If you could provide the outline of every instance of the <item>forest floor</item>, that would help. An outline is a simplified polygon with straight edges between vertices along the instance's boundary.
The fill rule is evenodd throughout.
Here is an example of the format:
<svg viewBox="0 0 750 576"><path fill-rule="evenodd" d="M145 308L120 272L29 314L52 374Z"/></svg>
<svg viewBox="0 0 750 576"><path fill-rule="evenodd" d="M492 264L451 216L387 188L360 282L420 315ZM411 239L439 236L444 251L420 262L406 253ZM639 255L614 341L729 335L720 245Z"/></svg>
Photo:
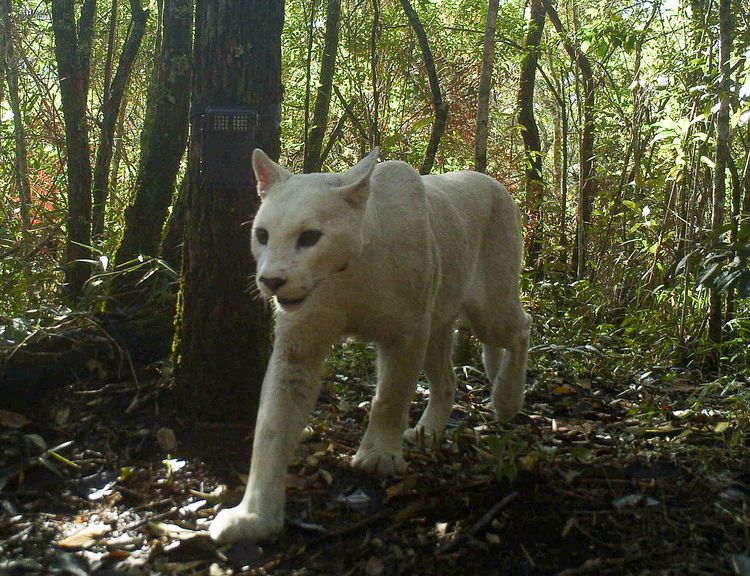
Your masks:
<svg viewBox="0 0 750 576"><path fill-rule="evenodd" d="M525 411L508 424L494 422L482 374L470 367L459 369L460 383L449 431L438 446L407 449L408 474L384 480L351 469L349 464L362 433L375 378L363 347L341 352L331 365L317 409L287 479L287 527L274 543L215 546L205 532L219 505L230 505L239 498L248 462L245 455L234 458L219 447L220 458L198 458L185 453L173 435L174 415L165 409L169 395L168 378L154 369L135 382L92 378L57 391L20 413L0 412L0 574L200 574L461 575L750 574L750 407L722 396L700 373L661 368L630 376L600 374L587 377L572 375L565 368L564 355L549 354L544 368L532 363ZM419 383L413 416L423 407L427 395L424 382Z"/></svg>

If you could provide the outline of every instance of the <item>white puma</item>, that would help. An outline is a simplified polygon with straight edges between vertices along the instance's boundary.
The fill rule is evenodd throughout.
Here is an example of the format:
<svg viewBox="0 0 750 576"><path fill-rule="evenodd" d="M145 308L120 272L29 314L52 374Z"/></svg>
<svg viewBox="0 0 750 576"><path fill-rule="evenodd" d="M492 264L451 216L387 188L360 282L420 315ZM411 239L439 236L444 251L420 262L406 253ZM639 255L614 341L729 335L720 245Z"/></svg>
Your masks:
<svg viewBox="0 0 750 576"><path fill-rule="evenodd" d="M285 474L319 392L322 365L333 344L350 335L375 343L378 349L378 382L367 429L351 464L363 470L384 474L405 472L407 465L402 455L402 438L414 439L415 429L408 430L408 412L419 372L424 369L431 387L428 405L417 425L428 436L442 434L452 409L455 386L452 358L454 323L459 319L467 322L483 345L483 360L498 418L509 419L522 408L531 318L518 300L522 247L519 212L508 192L496 180L476 172L456 172L438 176L421 176L406 163L392 161L377 164L377 149L344 174L292 175L256 149L252 158L262 203L253 223L252 251L257 261L257 284L264 296L277 299L274 348L263 384L247 487L240 505L220 512L209 527L212 539L221 542L264 539L284 529Z"/></svg>

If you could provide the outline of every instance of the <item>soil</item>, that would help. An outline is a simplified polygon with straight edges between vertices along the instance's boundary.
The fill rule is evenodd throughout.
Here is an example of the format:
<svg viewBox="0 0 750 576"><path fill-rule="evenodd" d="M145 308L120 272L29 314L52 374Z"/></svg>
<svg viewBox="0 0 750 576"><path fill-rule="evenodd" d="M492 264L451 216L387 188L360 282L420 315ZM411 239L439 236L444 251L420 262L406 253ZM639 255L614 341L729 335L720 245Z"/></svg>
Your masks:
<svg viewBox="0 0 750 576"><path fill-rule="evenodd" d="M154 365L135 381L109 381L104 373L61 389L16 412L0 411L0 573L88 575L221 574L516 575L640 574L645 575L750 574L750 408L704 390L703 375L666 368L626 378L569 376L551 366L532 373L525 411L508 424L494 421L480 372L468 366L460 370L460 384L449 429L440 444L406 449L409 471L405 476L382 479L353 470L349 464L365 425L374 379L369 364L331 369L317 408L287 478L287 527L275 542L215 546L205 532L218 507L234 504L241 495L251 438L241 429L233 430L234 444L206 439L206 433L184 427L169 409L169 378L165 368ZM418 414L427 398L426 384L419 383L413 416Z"/></svg>

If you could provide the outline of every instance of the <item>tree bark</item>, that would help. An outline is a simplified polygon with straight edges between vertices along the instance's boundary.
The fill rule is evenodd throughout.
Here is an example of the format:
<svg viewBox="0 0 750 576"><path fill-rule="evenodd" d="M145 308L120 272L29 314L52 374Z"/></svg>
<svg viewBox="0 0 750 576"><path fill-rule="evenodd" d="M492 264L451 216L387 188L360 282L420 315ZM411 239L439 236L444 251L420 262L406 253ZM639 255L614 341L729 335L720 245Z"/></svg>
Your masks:
<svg viewBox="0 0 750 576"><path fill-rule="evenodd" d="M307 173L320 171L322 167L322 152L324 135L327 127L338 46L341 4L340 0L328 0L327 7L325 36L321 66L320 80L318 85L311 127L306 145L303 171Z"/></svg>
<svg viewBox="0 0 750 576"><path fill-rule="evenodd" d="M488 0L483 45L483 52L477 101L474 171L486 173L487 163L487 143L489 131L489 105L491 90L491 83L494 64L494 53L496 28L499 0ZM454 359L456 364L460 366L471 364L473 360L473 349L470 331L463 327L459 327L456 331L454 339Z"/></svg>
<svg viewBox="0 0 750 576"><path fill-rule="evenodd" d="M118 267L141 256L157 256L160 252L162 233L169 209L175 195L175 184L187 141L191 70L193 0L166 0L164 4L161 47L154 67L146 110L146 118L141 136L141 153L133 203L125 211L125 227L122 240L115 257ZM135 275L122 274L114 277L111 291L112 305L131 305L143 302L148 295L148 287L138 288Z"/></svg>
<svg viewBox="0 0 750 576"><path fill-rule="evenodd" d="M743 177L742 175L744 191L741 212L741 221L744 222L750 218L750 123L747 124L747 144L745 147L745 154L746 154L743 171Z"/></svg>
<svg viewBox="0 0 750 576"><path fill-rule="evenodd" d="M84 286L90 275L90 264L84 261L91 259L91 169L86 110L90 73L91 46L96 6L96 0L84 0L77 27L75 19L73 0L52 0L52 18L60 92L65 128L67 156L68 202L65 267L65 290L69 299L76 300L82 296Z"/></svg>
<svg viewBox="0 0 750 576"><path fill-rule="evenodd" d="M542 273L539 265L542 243L542 206L544 198L543 165L540 137L534 113L534 94L539 45L542 36L545 18L545 8L540 0L531 0L527 32L521 64L520 81L517 100L518 110L518 123L520 124L526 159L525 174L525 197L526 208L525 213L527 240L526 265L537 269L537 273Z"/></svg>
<svg viewBox="0 0 750 576"><path fill-rule="evenodd" d="M430 139L420 171L421 174L429 174L433 166L442 135L446 127L448 116L448 104L443 99L432 52L423 26L417 14L409 0L399 0L406 14L410 24L416 35L419 43L430 86L435 114L435 118L432 128Z"/></svg>
<svg viewBox="0 0 750 576"><path fill-rule="evenodd" d="M30 223L30 186L28 162L26 132L19 96L18 73L18 65L13 44L14 40L14 28L10 14L12 6L10 0L0 0L0 71L4 71L5 78L8 86L8 98L13 116L15 143L15 151L14 172L16 187L19 199L22 230L22 238L28 238ZM0 84L3 78L0 74Z"/></svg>
<svg viewBox="0 0 750 576"><path fill-rule="evenodd" d="M729 154L730 122L730 111L731 69L730 65L731 51L731 0L719 0L719 23L720 31L719 54L719 62L720 80L718 88L718 98L719 108L716 117L716 137L715 166L713 178L712 214L711 222L712 230L715 236L714 245L718 248L721 242L719 233L724 221L724 206L726 195L726 171ZM710 304L708 328L708 334L711 341L717 345L721 343L723 328L722 300L721 295L716 288L712 287L710 291ZM719 361L719 353L716 349L713 355L714 364L718 369Z"/></svg>
<svg viewBox="0 0 750 576"><path fill-rule="evenodd" d="M306 77L304 107L304 147L306 151L311 124L310 113L310 106L312 91L312 64L314 40L314 36L317 0L310 0L310 13L307 22L307 41L305 79Z"/></svg>
<svg viewBox="0 0 750 576"><path fill-rule="evenodd" d="M559 187L560 201L560 217L557 224L558 230L558 244L560 251L558 260L563 272L567 272L568 252L567 223L568 185L568 140L569 128L566 87L564 77L556 74L550 58L550 67L555 87L560 96L558 100L559 107L554 115L554 140L553 145L556 156L553 160L555 185Z"/></svg>
<svg viewBox="0 0 750 576"><path fill-rule="evenodd" d="M110 173L109 188L111 201L119 198L119 171L122 160L124 150L125 126L125 117L129 103L127 93L123 98L116 127L114 139L114 148Z"/></svg>
<svg viewBox="0 0 750 576"><path fill-rule="evenodd" d="M112 0L110 10L110 17L108 30L107 49L103 77L103 95L105 101L108 98L111 85L112 75L112 67L113 61L117 28L118 0Z"/></svg>
<svg viewBox="0 0 750 576"><path fill-rule="evenodd" d="M483 54L478 92L476 126L475 149L475 171L485 173L487 166L487 144L489 129L489 103L491 91L491 83L494 64L494 53L496 28L499 0L488 0L484 37Z"/></svg>
<svg viewBox="0 0 750 576"><path fill-rule="evenodd" d="M182 260L182 243L184 235L184 228L186 213L186 207L187 193L189 184L187 173L183 178L178 190L177 197L167 220L165 227L164 237L161 244L161 258L167 265L179 274L181 270Z"/></svg>
<svg viewBox="0 0 750 576"><path fill-rule="evenodd" d="M102 106L102 122L100 136L96 156L93 180L93 201L92 236L95 241L101 241L104 232L106 203L109 191L110 170L114 146L114 138L119 113L127 84L144 35L149 12L143 9L140 0L131 0L131 18L130 33L124 44L113 80L106 88L107 97Z"/></svg>
<svg viewBox="0 0 750 576"><path fill-rule="evenodd" d="M373 17L370 35L370 60L373 104L371 118L371 146L380 146L381 141L380 130L380 95L378 81L378 53L377 46L380 35L380 0L372 0L373 10Z"/></svg>
<svg viewBox="0 0 750 576"><path fill-rule="evenodd" d="M256 270L250 251L248 221L257 210L260 201L252 185L248 190L234 191L210 186L200 170L200 143L194 125L189 156L189 186L187 191L186 216L181 284L176 323L175 350L176 402L187 424L200 420L216 423L224 431L228 422L254 423L262 381L270 351L270 313L266 303L252 298L247 293L248 282ZM283 0L197 0L194 58L193 99L194 110L200 112L210 105L237 105L254 107L259 114L255 145L277 160L280 152L281 62L281 36L284 14Z"/></svg>
<svg viewBox="0 0 750 576"><path fill-rule="evenodd" d="M588 249L588 239L591 223L593 203L596 193L594 144L595 128L594 123L595 83L591 66L587 56L581 51L579 47L568 39L567 33L555 9L550 0L541 0L552 23L561 39L565 50L576 64L583 80L584 97L582 126L579 147L579 209L577 223L577 278L582 279L587 271Z"/></svg>

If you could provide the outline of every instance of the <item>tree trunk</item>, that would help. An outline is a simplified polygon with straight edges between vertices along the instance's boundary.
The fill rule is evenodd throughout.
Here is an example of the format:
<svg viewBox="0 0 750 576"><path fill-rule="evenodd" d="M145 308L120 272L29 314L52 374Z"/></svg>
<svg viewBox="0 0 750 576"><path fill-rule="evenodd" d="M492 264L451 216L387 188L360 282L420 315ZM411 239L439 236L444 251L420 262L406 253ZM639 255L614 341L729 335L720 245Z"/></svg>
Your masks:
<svg viewBox="0 0 750 576"><path fill-rule="evenodd" d="M494 53L496 28L499 0L488 0L487 13L485 23L485 27L482 62L478 92L476 126L475 149L475 171L485 173L487 166L487 143L489 131L489 103L491 91L491 83L494 64Z"/></svg>
<svg viewBox="0 0 750 576"><path fill-rule="evenodd" d="M594 128L595 83L591 66L588 59L578 46L570 41L555 9L550 0L541 0L551 21L562 41L565 49L580 71L584 86L582 129L579 147L579 208L577 226L577 249L576 253L577 271L577 278L582 279L585 275L587 270L588 242L593 204L596 190L594 146Z"/></svg>
<svg viewBox="0 0 750 576"><path fill-rule="evenodd" d="M146 110L146 118L141 136L141 154L133 203L125 211L125 229L115 260L119 267L141 255L155 256L159 254L164 224L175 193L175 183L187 142L188 114L190 99L193 0L166 0L164 4L161 47L154 68ZM147 286L140 289L136 285L139 279L134 275L122 274L114 278L111 290L113 304L128 305L143 301L148 294Z"/></svg>
<svg viewBox="0 0 750 576"><path fill-rule="evenodd" d="M219 188L210 184L200 169L200 143L194 122L189 158L189 176L180 297L178 303L175 344L176 368L176 401L186 424L200 420L216 423L224 431L227 423L253 423L270 349L270 313L267 304L248 295L248 282L256 269L250 252L249 229L245 224L257 210L260 202L253 185L242 191ZM203 112L209 105L254 107L259 114L255 145L277 160L280 152L281 65L281 36L284 14L283 0L197 0L194 59L193 104L195 112ZM249 160L246 169L252 171Z"/></svg>
<svg viewBox="0 0 750 576"><path fill-rule="evenodd" d="M105 63L103 75L103 94L104 100L108 99L111 85L112 73L112 67L114 55L117 27L118 5L118 0L111 0L110 17L108 31L107 50L105 59Z"/></svg>
<svg viewBox="0 0 750 576"><path fill-rule="evenodd" d="M304 148L307 149L307 144L311 125L310 114L310 107L312 88L312 65L315 24L317 0L310 0L310 13L307 22L307 39L306 62L305 76L306 80L305 88L304 111Z"/></svg>
<svg viewBox="0 0 750 576"><path fill-rule="evenodd" d="M741 221L744 222L750 218L750 123L747 124L747 143L745 147L745 152L746 156L744 164L743 173L742 177L744 190L741 212Z"/></svg>
<svg viewBox="0 0 750 576"><path fill-rule="evenodd" d="M545 9L540 0L531 0L527 32L521 65L520 82L517 100L518 104L518 120L521 130L526 158L525 177L526 208L525 213L527 241L526 265L536 269L538 274L542 272L539 264L542 242L542 204L544 199L543 162L539 133L534 114L534 94L539 44L541 40L545 18Z"/></svg>
<svg viewBox="0 0 750 576"><path fill-rule="evenodd" d="M105 210L109 190L110 170L114 146L114 139L119 113L127 84L144 35L149 12L143 9L140 0L130 0L131 12L130 33L124 44L116 72L111 84L105 87L107 96L102 107L102 121L99 141L97 149L93 179L93 201L92 236L95 241L100 241L103 236L105 224Z"/></svg>
<svg viewBox="0 0 750 576"><path fill-rule="evenodd" d="M13 44L14 40L14 29L10 14L12 6L10 0L0 0L0 71L4 71L8 89L8 97L13 117L15 141L15 154L14 171L16 187L19 199L22 230L22 236L25 240L29 235L30 222L30 188L26 134L19 96L18 75L18 65ZM0 74L0 84L3 78Z"/></svg>
<svg viewBox="0 0 750 576"><path fill-rule="evenodd" d="M377 46L380 35L380 0L372 0L373 8L373 17L370 34L370 60L373 104L371 118L371 146L380 146L381 141L380 130L380 95L378 83L378 51Z"/></svg>
<svg viewBox="0 0 750 576"><path fill-rule="evenodd" d="M489 131L489 103L491 91L491 83L494 64L494 52L497 16L499 0L488 0L483 47L483 53L477 102L476 130L475 143L475 171L485 173L487 166L487 143ZM470 331L464 327L459 327L456 331L454 338L454 359L456 364L460 366L472 364L473 349Z"/></svg>
<svg viewBox="0 0 750 576"><path fill-rule="evenodd" d="M432 128L431 135L420 171L421 174L429 174L433 166L442 135L446 127L448 116L448 104L443 99L433 57L424 28L409 0L399 0L406 14L410 24L416 35L419 42L429 82L435 113L435 118Z"/></svg>
<svg viewBox="0 0 750 576"><path fill-rule="evenodd" d="M742 185L741 176L732 156L731 149L727 159L732 182L732 189L729 240L734 252L734 257L738 259L742 258L741 250L738 243L739 231L739 227L741 219ZM726 307L723 323L728 324L734 318L735 295L736 290L734 286L729 286L726 292Z"/></svg>
<svg viewBox="0 0 750 576"><path fill-rule="evenodd" d="M186 212L186 206L187 192L189 184L187 173L183 178L170 214L165 226L164 237L162 241L160 254L163 261L171 268L179 274L181 270L182 260L182 243L184 235L184 228Z"/></svg>
<svg viewBox="0 0 750 576"><path fill-rule="evenodd" d="M730 107L731 73L730 61L731 53L731 0L719 0L719 24L720 28L719 61L720 80L718 88L718 98L719 108L716 118L716 137L715 166L713 181L712 214L712 230L716 237L714 243L717 249L721 242L718 232L723 225L724 217L724 206L726 194L726 171L729 152L730 122ZM708 330L710 340L715 344L720 344L722 340L723 317L721 296L716 288L712 287L710 291L710 304ZM713 355L714 364L718 369L719 361L719 353L716 349Z"/></svg>
<svg viewBox="0 0 750 576"><path fill-rule="evenodd" d="M325 36L321 66L320 80L318 86L311 126L305 149L304 166L303 171L307 173L320 171L322 167L322 157L323 139L327 127L338 46L341 0L328 0L326 18Z"/></svg>
<svg viewBox="0 0 750 576"><path fill-rule="evenodd" d="M77 27L75 19L73 0L52 0L52 19L55 42L55 53L60 84L60 93L65 126L67 157L68 201L65 267L65 292L72 301L82 297L84 286L90 275L90 266L85 260L91 259L91 169L86 110L90 72L91 46L96 6L96 0L84 0Z"/></svg>
<svg viewBox="0 0 750 576"><path fill-rule="evenodd" d="M560 249L558 260L563 272L567 272L568 250L567 225L568 183L568 140L569 128L567 103L568 99L566 93L564 77L556 74L550 58L550 66L554 83L560 96L558 103L559 107L553 117L554 140L553 145L557 158L553 158L555 185L559 187L560 201L560 216L557 224L558 230L558 245Z"/></svg>
<svg viewBox="0 0 750 576"><path fill-rule="evenodd" d="M127 93L123 98L114 137L114 149L111 168L110 172L109 189L111 200L119 200L119 170L122 162L125 133L125 119L127 108L129 104Z"/></svg>

